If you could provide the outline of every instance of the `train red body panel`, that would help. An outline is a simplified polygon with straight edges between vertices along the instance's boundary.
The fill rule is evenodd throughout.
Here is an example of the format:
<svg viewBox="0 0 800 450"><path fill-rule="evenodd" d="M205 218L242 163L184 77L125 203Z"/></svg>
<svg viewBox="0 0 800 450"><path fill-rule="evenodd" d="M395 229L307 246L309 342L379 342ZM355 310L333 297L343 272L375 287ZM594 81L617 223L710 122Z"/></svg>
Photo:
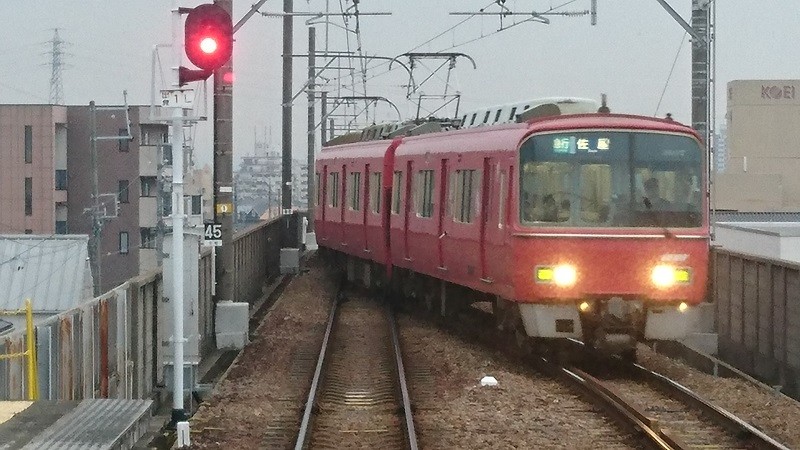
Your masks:
<svg viewBox="0 0 800 450"><path fill-rule="evenodd" d="M315 221L318 245L385 267L387 271L438 282L444 299L447 286L469 289L475 299L490 299L520 308L515 315L530 336L582 338L589 341L612 335L631 336L633 340L680 337L691 321L693 307L705 299L709 250L706 156L695 131L674 121L616 114L582 114L550 117L524 122L325 147L317 158L318 194Z"/></svg>

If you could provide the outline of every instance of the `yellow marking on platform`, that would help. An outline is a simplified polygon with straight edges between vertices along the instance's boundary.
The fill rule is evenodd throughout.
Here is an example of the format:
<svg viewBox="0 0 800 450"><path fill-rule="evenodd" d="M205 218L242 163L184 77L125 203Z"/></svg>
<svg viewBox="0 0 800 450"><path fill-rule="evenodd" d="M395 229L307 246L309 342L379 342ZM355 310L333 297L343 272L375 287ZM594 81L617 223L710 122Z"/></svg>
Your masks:
<svg viewBox="0 0 800 450"><path fill-rule="evenodd" d="M4 423L10 419L15 415L23 411L34 403L30 401L0 401L0 424Z"/></svg>

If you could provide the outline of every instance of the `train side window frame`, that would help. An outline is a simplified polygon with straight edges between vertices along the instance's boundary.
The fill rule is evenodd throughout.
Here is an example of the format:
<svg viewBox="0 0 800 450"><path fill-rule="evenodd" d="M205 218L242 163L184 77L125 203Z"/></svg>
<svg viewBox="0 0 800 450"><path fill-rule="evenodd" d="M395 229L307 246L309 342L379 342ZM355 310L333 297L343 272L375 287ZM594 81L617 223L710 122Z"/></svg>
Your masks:
<svg viewBox="0 0 800 450"><path fill-rule="evenodd" d="M349 209L353 211L359 211L361 208L361 172L349 172Z"/></svg>
<svg viewBox="0 0 800 450"><path fill-rule="evenodd" d="M429 218L433 217L433 208L434 204L433 199L435 177L434 170L427 169L417 171L415 183L415 210L418 217L425 218Z"/></svg>
<svg viewBox="0 0 800 450"><path fill-rule="evenodd" d="M382 173L379 171L371 173L370 188L370 208L373 213L379 214L381 210L381 200Z"/></svg>
<svg viewBox="0 0 800 450"><path fill-rule="evenodd" d="M507 190L506 179L506 171L498 166L499 172L498 180L499 184L499 192L498 215L498 228L503 229L505 225L505 215Z"/></svg>
<svg viewBox="0 0 800 450"><path fill-rule="evenodd" d="M392 193L392 197L391 214L395 215L399 214L402 201L401 202L402 189L403 185L402 181L403 177L403 171L394 171Z"/></svg>
<svg viewBox="0 0 800 450"><path fill-rule="evenodd" d="M454 171L451 179L451 183L453 195L452 208L452 217L455 222L466 224L470 224L474 222L476 201L475 188L480 183L475 183L476 173L479 178L479 171L474 169L460 169Z"/></svg>
<svg viewBox="0 0 800 450"><path fill-rule="evenodd" d="M330 196L329 203L328 203L330 207L338 207L339 203L339 193L340 189L339 180L339 172L332 172L329 174L330 184L329 188Z"/></svg>
<svg viewBox="0 0 800 450"><path fill-rule="evenodd" d="M320 172L316 172L315 175L314 193L316 201L316 204L319 205L323 202L321 202L322 197L321 196L322 192L321 183L320 185L321 176Z"/></svg>

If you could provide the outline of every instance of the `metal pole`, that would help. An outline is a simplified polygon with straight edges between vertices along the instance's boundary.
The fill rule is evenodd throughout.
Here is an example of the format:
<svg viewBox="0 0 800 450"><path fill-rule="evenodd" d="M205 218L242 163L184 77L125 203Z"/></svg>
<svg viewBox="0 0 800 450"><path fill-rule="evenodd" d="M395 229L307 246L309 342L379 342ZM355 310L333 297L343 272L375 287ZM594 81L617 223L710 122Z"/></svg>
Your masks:
<svg viewBox="0 0 800 450"><path fill-rule="evenodd" d="M292 106L291 102L292 92L292 58L293 36L293 0L284 0L284 10L286 14L283 18L283 77L282 118L282 175L281 179L282 205L282 212L285 223L283 239L283 246L288 247L291 243L289 222L290 217L287 213L292 207L291 189L292 177L291 171L292 155Z"/></svg>
<svg viewBox="0 0 800 450"><path fill-rule="evenodd" d="M183 226L184 214L183 191L183 111L181 106L174 106L172 113L172 134L171 139L173 158L172 201L172 222L173 230L171 255L173 278L173 290L171 299L173 306L173 333L172 337L174 352L173 377L173 399L172 422L179 429L177 447L181 448L188 445L188 417L184 409L184 402L183 393L184 389L183 376L184 361L183 298L184 290L183 281ZM181 15L177 6L176 0L172 1L172 49L173 53L172 84L175 89L179 89L179 68L182 62L183 43L181 37ZM185 427L186 437L181 431Z"/></svg>
<svg viewBox="0 0 800 450"><path fill-rule="evenodd" d="M232 115L233 93L233 62L232 58L215 71L213 78L214 93L213 98L214 130L214 155L213 159L214 171L214 222L221 224L222 239L222 246L218 249L216 265L216 278L217 282L215 303L222 301L236 301L234 285L234 258L233 237L234 227L233 182L233 138ZM215 0L215 4L232 14L232 0Z"/></svg>
<svg viewBox="0 0 800 450"><path fill-rule="evenodd" d="M28 378L28 400L38 400L38 383L36 369L36 362L35 343L34 328L32 312L32 304L30 299L26 299L25 302L26 326L26 350Z"/></svg>
<svg viewBox="0 0 800 450"><path fill-rule="evenodd" d="M316 199L314 194L316 181L314 177L315 172L314 168L315 146L315 108L314 104L315 100L315 80L316 76L315 63L315 47L316 35L314 27L309 27L309 39L308 74L309 78L308 85L308 138L307 175L308 179L307 188L307 202L308 224L307 232L314 232L314 226L315 203Z"/></svg>
<svg viewBox="0 0 800 450"><path fill-rule="evenodd" d="M92 236L90 244L90 261L93 278L93 293L95 297L101 295L101 270L99 261L101 244L100 241L101 235L100 235L98 203L99 199L98 176L97 147L96 110L95 101L90 101L89 105L90 111L90 157L92 169L92 198L93 202L91 211L92 231Z"/></svg>
<svg viewBox="0 0 800 450"><path fill-rule="evenodd" d="M327 141L327 112L327 91L323 91L320 95L321 95L321 122L320 126L321 130L321 146Z"/></svg>

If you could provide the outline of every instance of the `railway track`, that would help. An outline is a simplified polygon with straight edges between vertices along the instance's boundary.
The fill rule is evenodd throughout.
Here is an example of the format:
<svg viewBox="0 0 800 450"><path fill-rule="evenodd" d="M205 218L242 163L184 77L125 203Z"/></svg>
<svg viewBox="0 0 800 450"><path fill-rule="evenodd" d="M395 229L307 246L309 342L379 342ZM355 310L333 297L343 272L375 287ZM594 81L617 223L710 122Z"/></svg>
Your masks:
<svg viewBox="0 0 800 450"><path fill-rule="evenodd" d="M560 367L564 376L579 384L602 402L621 420L625 421L645 436L654 448L669 449L789 449L745 421L705 400L687 388L661 375L638 365L614 361L600 370L585 371L574 367Z"/></svg>
<svg viewBox="0 0 800 450"><path fill-rule="evenodd" d="M307 448L378 448L417 449L417 443L411 407L394 315L389 308L363 295L354 295L348 299L337 299L331 310L295 446L296 450Z"/></svg>

